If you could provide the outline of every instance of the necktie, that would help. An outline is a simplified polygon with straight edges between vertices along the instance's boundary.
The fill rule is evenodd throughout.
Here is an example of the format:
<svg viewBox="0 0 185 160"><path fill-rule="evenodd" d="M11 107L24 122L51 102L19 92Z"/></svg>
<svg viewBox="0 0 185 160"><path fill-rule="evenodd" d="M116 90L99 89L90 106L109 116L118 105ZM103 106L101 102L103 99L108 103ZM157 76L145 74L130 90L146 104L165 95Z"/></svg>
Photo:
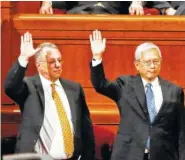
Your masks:
<svg viewBox="0 0 185 160"><path fill-rule="evenodd" d="M146 94L147 106L150 119L151 124L152 123L157 114L155 106L154 96L151 86L152 88L152 84L151 83L147 83L146 86L147 87ZM150 145L150 136L149 136L146 144L146 148L149 149Z"/></svg>
<svg viewBox="0 0 185 160"><path fill-rule="evenodd" d="M64 107L60 98L60 97L55 88L55 83L53 83L51 84L52 90L52 95L54 102L55 102L57 111L59 118L62 130L64 143L64 150L67 157L68 157L72 155L74 150L74 145L72 132L70 126L69 121L67 117L67 115L64 109Z"/></svg>

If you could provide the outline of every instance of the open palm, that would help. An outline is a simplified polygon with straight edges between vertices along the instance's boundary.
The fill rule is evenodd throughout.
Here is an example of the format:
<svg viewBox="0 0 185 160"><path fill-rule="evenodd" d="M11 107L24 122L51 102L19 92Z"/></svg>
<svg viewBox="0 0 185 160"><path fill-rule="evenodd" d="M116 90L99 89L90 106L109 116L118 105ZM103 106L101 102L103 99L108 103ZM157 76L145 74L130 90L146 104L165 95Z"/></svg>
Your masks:
<svg viewBox="0 0 185 160"><path fill-rule="evenodd" d="M104 51L105 51L106 45L106 41L105 37L104 39L102 39L101 32L97 30L95 30L91 36L90 34L90 40L91 48L93 56L93 58L98 59L100 59L101 58Z"/></svg>
<svg viewBox="0 0 185 160"><path fill-rule="evenodd" d="M22 36L21 37L21 46L20 48L21 52L21 56L23 56L29 58L34 55L37 51L38 50L35 50L33 46L32 35L28 32L27 32Z"/></svg>

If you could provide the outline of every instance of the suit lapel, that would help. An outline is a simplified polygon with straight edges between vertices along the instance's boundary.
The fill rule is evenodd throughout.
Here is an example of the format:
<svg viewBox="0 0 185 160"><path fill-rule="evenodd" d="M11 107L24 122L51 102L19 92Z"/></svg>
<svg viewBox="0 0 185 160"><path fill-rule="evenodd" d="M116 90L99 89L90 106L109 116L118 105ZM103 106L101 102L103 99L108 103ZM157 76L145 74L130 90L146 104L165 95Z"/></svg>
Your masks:
<svg viewBox="0 0 185 160"><path fill-rule="evenodd" d="M167 109L168 105L169 100L170 102L171 92L169 88L169 82L164 80L159 77L159 84L160 82L162 92L163 100L161 107L159 110L159 111L154 121L154 122L159 118L163 111Z"/></svg>
<svg viewBox="0 0 185 160"><path fill-rule="evenodd" d="M148 109L147 111L146 97L142 80L141 79L140 75L137 75L133 81L132 82L131 86L133 86L134 90L135 93L134 93L130 90L128 94L130 100L129 102L133 105L131 105L143 119L145 119L149 122L150 122L149 118ZM169 100L170 100L171 94L171 92L169 88L169 82L164 80L162 80L159 76L159 84L160 82L163 98L163 102L159 111L153 122L154 124L156 121L164 111L165 110L167 109Z"/></svg>
<svg viewBox="0 0 185 160"><path fill-rule="evenodd" d="M131 81L130 88L126 89L128 90L128 98L130 103L132 107L144 120L148 120L148 116L146 106L145 94L143 84L141 79L139 75L138 75Z"/></svg>
<svg viewBox="0 0 185 160"><path fill-rule="evenodd" d="M36 88L39 95L40 100L42 105L41 106L43 110L44 113L45 105L44 90L43 89L39 75L36 75L34 78L34 83Z"/></svg>
<svg viewBox="0 0 185 160"><path fill-rule="evenodd" d="M169 82L166 81L161 79L162 78L159 78L159 82L161 86L162 93L163 97L163 102L161 107L162 109L164 105L169 101L171 92L170 91L169 86Z"/></svg>
<svg viewBox="0 0 185 160"><path fill-rule="evenodd" d="M134 85L134 91L135 89L136 96L139 102L141 111L142 111L142 114L144 114L144 118L148 120L149 122L149 118L146 102L146 97L144 89L143 83L141 79L140 75L137 75L135 79L134 83L133 87Z"/></svg>
<svg viewBox="0 0 185 160"><path fill-rule="evenodd" d="M66 84L66 83L63 79L59 79L61 84L62 84L62 88L63 87L66 94L67 98L69 102L69 105L71 110L72 118L72 122L75 129L76 123L75 124L76 120L76 115L77 111L76 113L75 109L77 107L73 107L75 106L75 101L73 100L74 96L73 95L72 96L73 92L71 92L70 86ZM45 104L44 92L39 75L36 75L34 78L34 84L37 90L40 100L42 104L41 106L44 114Z"/></svg>

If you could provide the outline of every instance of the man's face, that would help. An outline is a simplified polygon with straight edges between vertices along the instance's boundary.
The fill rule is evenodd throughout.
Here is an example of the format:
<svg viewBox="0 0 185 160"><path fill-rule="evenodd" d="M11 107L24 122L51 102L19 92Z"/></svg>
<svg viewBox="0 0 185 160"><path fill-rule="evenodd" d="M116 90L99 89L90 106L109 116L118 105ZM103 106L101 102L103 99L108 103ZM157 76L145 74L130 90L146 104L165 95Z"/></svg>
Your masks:
<svg viewBox="0 0 185 160"><path fill-rule="evenodd" d="M55 81L59 78L60 78L62 71L62 63L63 63L61 54L60 54L59 50L55 49L52 49L51 51L44 55L43 53L43 55L40 59L39 67L37 67L39 72L47 79L51 81ZM42 63L43 62L45 63Z"/></svg>
<svg viewBox="0 0 185 160"><path fill-rule="evenodd" d="M150 82L151 81L155 79L159 74L161 66L161 59L157 50L157 49L153 48L155 49L150 49L143 52L142 53L141 57L139 61L135 61L135 66L139 73L140 73L141 77Z"/></svg>

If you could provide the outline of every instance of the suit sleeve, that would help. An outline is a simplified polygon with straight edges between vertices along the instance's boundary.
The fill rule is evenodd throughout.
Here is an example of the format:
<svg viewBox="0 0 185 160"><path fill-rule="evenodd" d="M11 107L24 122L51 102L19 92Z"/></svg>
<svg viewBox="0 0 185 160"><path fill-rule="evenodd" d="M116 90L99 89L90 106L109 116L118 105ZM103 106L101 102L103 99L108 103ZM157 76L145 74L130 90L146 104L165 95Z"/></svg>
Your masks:
<svg viewBox="0 0 185 160"><path fill-rule="evenodd" d="M180 156L179 160L185 160L185 113L184 98L184 94L182 89L180 92L180 102L179 106L180 104L179 109L179 156Z"/></svg>
<svg viewBox="0 0 185 160"><path fill-rule="evenodd" d="M7 77L6 77L4 85L5 93L21 107L21 110L23 110L22 105L23 107L24 102L26 99L28 95L28 89L27 85L23 79L24 79L26 68L22 67L19 63L18 60L12 67L9 71Z"/></svg>
<svg viewBox="0 0 185 160"><path fill-rule="evenodd" d="M105 78L104 69L103 70L103 65L102 63L98 65L94 67L93 68L91 63L90 65L91 73L91 80L94 87L97 92L104 95L109 97L110 98L115 101L118 101L121 95L120 87L119 87L120 85L119 84L121 83L119 79L118 78L115 82L111 82Z"/></svg>
<svg viewBox="0 0 185 160"><path fill-rule="evenodd" d="M65 5L67 5L65 1L52 1L52 8L65 9L68 7Z"/></svg>
<svg viewBox="0 0 185 160"><path fill-rule="evenodd" d="M94 135L92 122L91 120L89 111L86 103L85 98L84 92L81 86L80 87L80 93L82 104L82 121L81 126L82 130L81 134L82 132L81 138L82 136L82 151L81 160L95 160L95 146Z"/></svg>
<svg viewBox="0 0 185 160"><path fill-rule="evenodd" d="M69 10L73 8L73 6L74 8L76 4L77 6L77 2L73 1L52 1L52 8L57 8L63 10Z"/></svg>

